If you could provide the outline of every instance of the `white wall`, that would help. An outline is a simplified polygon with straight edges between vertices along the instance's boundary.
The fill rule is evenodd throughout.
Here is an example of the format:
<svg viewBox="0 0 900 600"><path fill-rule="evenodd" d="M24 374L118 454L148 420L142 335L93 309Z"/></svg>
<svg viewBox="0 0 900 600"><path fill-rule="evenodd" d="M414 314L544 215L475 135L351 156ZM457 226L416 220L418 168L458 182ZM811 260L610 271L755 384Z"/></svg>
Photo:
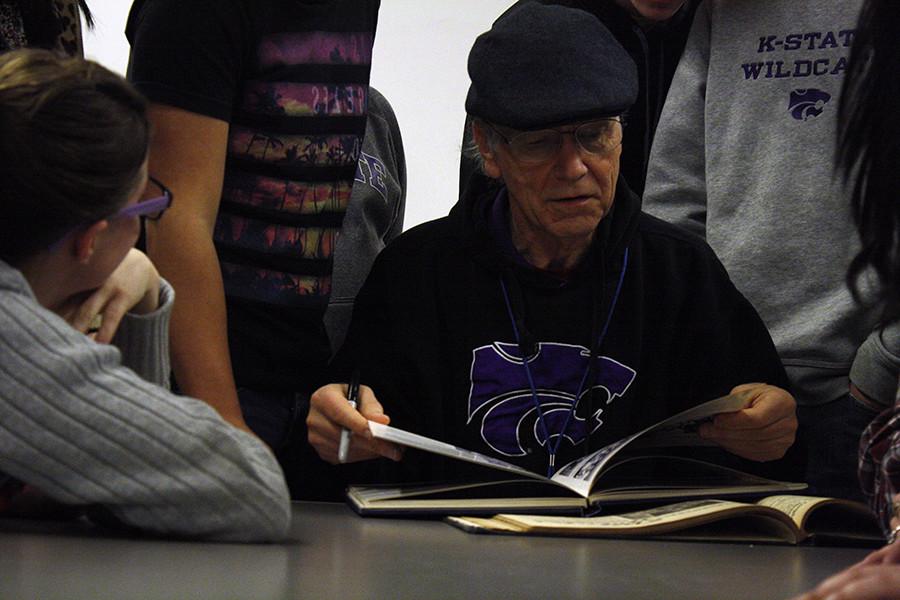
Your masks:
<svg viewBox="0 0 900 600"><path fill-rule="evenodd" d="M390 101L396 112L402 132L407 160L408 180L406 227L445 215L456 200L458 191L458 161L464 114L463 104L468 85L466 58L472 43L513 0L382 0L375 46L371 81ZM124 35L124 26L130 3L126 0L88 0L97 24L94 32L85 32L85 51L87 56L123 74L127 64L128 45Z"/></svg>
<svg viewBox="0 0 900 600"><path fill-rule="evenodd" d="M95 28L91 30L84 29L85 56L91 58L120 73L124 74L127 63L129 46L124 35L124 28L130 5L129 0L87 0L95 22Z"/></svg>

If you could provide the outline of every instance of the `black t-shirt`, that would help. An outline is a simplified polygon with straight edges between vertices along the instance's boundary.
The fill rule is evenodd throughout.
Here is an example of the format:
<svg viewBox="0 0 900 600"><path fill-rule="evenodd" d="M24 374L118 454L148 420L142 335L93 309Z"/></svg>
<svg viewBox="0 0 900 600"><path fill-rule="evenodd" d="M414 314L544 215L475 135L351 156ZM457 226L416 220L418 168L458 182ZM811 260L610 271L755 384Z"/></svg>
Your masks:
<svg viewBox="0 0 900 600"><path fill-rule="evenodd" d="M275 390L305 390L316 381L331 352L322 317L331 289L333 251L350 196L365 127L371 56L379 4L377 0L288 1L268 0L142 0L133 5L126 32L133 47L128 77L151 100L222 120L230 123L225 177L214 238L221 265L228 310L229 339L237 386Z"/></svg>

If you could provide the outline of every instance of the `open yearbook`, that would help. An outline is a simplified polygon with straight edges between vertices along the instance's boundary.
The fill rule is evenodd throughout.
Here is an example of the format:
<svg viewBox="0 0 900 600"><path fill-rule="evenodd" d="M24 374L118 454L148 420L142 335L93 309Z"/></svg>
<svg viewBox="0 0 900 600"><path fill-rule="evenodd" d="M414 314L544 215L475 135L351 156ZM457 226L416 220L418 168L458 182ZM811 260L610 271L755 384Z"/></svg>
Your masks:
<svg viewBox="0 0 900 600"><path fill-rule="evenodd" d="M642 503L716 497L738 497L745 498L803 490L806 484L771 480L702 461L667 455L665 448L710 445L697 434L699 424L719 413L740 410L746 406L748 399L737 395L729 395L701 404L562 466L550 479L502 460L371 421L369 427L374 437L402 445L507 472L519 478L500 481L414 486L350 486L347 499L359 514L399 515L420 514L447 515L453 514L480 515L504 512L556 514L588 514L596 512L606 504Z"/></svg>
<svg viewBox="0 0 900 600"><path fill-rule="evenodd" d="M847 500L806 496L781 495L764 498L753 504L711 499L693 500L616 515L589 517L573 517L503 514L489 518L467 517L448 517L446 521L470 533L490 533L603 537L625 537L707 541L732 541L751 543L878 545L884 541L875 516L864 504Z"/></svg>

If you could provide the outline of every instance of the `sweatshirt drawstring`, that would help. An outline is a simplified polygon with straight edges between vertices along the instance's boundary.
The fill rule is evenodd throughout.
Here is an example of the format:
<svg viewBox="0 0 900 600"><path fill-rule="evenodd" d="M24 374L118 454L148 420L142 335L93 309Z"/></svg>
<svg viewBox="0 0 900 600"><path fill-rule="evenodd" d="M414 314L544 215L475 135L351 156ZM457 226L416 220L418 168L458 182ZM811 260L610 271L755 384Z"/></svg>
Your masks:
<svg viewBox="0 0 900 600"><path fill-rule="evenodd" d="M525 326L524 311L524 300L517 281L510 271L506 271L500 278L500 285L515 338L530 389L532 401L537 412L540 430L546 444L549 456L547 477L551 477L555 469L555 459L556 455L583 393L587 389L590 396L593 392L593 384L596 377L594 363L598 356L613 316L621 292L628 263L629 250L626 246L616 288L602 329L595 338L592 330L592 339L596 340L589 352L588 364L582 376L570 410L567 415L554 444L551 439L548 427L538 395L530 365L530 357L538 351L537 342L532 339L526 345L523 334L531 337ZM593 404L589 398L589 411L586 421L592 416ZM515 305L511 300L510 288L515 299ZM510 287L504 280L508 277L510 281ZM594 310L592 314L599 314L601 310ZM602 300L602 285L599 296ZM590 387L584 387L590 380ZM590 430L585 437L590 438Z"/></svg>

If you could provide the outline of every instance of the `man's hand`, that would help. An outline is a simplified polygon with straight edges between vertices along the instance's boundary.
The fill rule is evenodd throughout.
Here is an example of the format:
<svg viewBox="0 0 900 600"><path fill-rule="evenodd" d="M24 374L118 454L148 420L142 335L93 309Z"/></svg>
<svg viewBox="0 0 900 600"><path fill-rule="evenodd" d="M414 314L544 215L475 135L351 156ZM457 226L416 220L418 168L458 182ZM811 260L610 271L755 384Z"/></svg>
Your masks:
<svg viewBox="0 0 900 600"><path fill-rule="evenodd" d="M794 441L797 428L796 404L792 396L786 390L766 384L753 383L736 386L731 393L746 396L750 401L747 408L736 412L719 414L711 422L701 425L699 432L702 437L717 444L728 451L741 457L760 462L776 460L782 457Z"/></svg>
<svg viewBox="0 0 900 600"><path fill-rule="evenodd" d="M124 315L128 312L139 314L150 313L158 308L160 284L160 276L149 258L137 249L131 249L122 261L100 288L93 291L85 299L83 295L73 299L62 309L61 314L74 328L84 333L88 332L93 322L99 318L100 324L95 336L96 341L102 343L110 343Z"/></svg>
<svg viewBox="0 0 900 600"><path fill-rule="evenodd" d="M338 452L341 429L346 428L352 432L348 462L354 462L383 456L399 462L402 457L402 449L396 445L373 438L368 427L368 419L383 424L388 424L390 420L384 413L371 388L361 385L359 391L359 406L358 410L351 407L347 398L348 388L347 384L329 384L319 389L311 396L310 411L307 418L308 438L310 443L322 459L333 464L338 463Z"/></svg>

